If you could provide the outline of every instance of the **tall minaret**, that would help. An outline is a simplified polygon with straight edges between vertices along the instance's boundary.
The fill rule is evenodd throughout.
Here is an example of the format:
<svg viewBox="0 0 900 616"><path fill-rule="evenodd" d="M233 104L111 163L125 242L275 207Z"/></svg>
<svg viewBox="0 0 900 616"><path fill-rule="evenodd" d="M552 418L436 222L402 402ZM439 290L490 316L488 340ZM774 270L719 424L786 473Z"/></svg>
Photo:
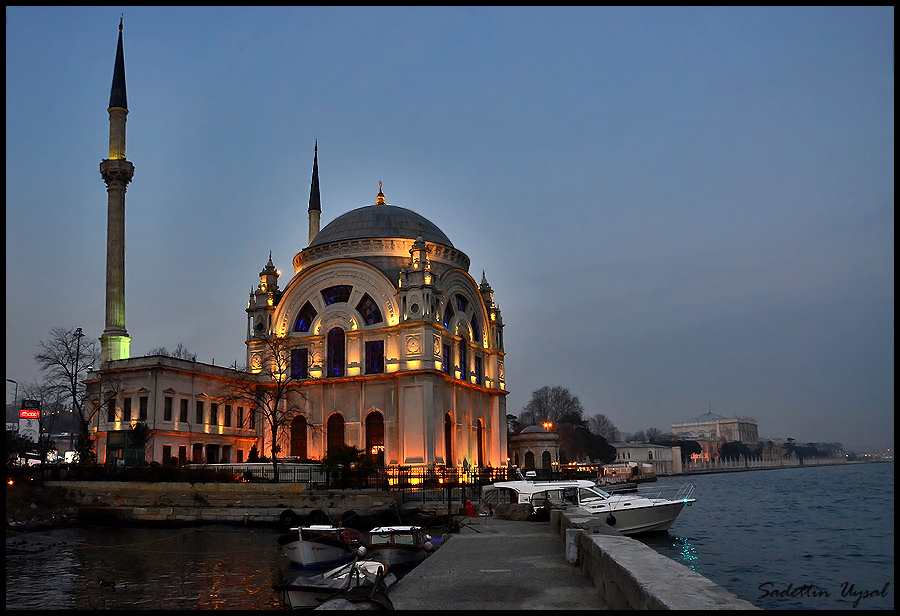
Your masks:
<svg viewBox="0 0 900 616"><path fill-rule="evenodd" d="M107 258L106 275L106 306L105 327L101 339L101 363L105 364L110 361L130 358L130 339L125 327L125 198L126 188L134 173L133 164L126 160L126 132L127 104L123 44L123 25L120 19L118 42L108 113L110 122L109 139L109 157L100 163L100 172L107 186L108 196Z"/></svg>
<svg viewBox="0 0 900 616"><path fill-rule="evenodd" d="M309 202L309 243L311 244L318 233L320 229L321 205L319 183L317 160L317 141L316 139L313 170Z"/></svg>

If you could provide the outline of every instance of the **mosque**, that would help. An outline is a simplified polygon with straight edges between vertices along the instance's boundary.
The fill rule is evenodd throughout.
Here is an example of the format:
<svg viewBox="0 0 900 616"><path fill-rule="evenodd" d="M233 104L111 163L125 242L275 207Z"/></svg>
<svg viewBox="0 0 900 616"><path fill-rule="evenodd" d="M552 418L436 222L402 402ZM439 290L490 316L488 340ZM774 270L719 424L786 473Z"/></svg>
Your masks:
<svg viewBox="0 0 900 616"><path fill-rule="evenodd" d="M483 271L480 284L469 274L470 260L435 224L410 209L388 204L380 183L376 203L347 211L320 229L321 206L317 146L314 151L308 214L308 236L293 260L293 276L286 281L269 256L247 299L246 369L230 368L166 356L130 357L130 338L125 325L125 194L135 169L126 157L125 128L128 113L121 21L109 107L109 157L99 165L108 193L106 312L99 369L90 370L86 379L92 435L100 464L141 460L166 464L245 462L254 446L262 454L295 460L319 460L347 444L358 448L380 465L501 467L507 465L506 398L502 316ZM132 429L138 421L149 426L148 440L138 446Z"/></svg>

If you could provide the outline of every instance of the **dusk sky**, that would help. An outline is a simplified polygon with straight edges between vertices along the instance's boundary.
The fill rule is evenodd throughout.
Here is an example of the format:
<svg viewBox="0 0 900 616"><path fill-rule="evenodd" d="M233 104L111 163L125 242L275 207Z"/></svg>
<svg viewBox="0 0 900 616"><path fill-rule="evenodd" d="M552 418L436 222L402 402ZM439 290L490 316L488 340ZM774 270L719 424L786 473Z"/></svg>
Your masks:
<svg viewBox="0 0 900 616"><path fill-rule="evenodd" d="M182 343L204 363L246 364L247 298L271 252L284 289L293 275L292 258L308 244L307 212L314 145L318 139L323 226L351 209L373 204L381 181L387 203L413 210L435 223L471 260L470 274L480 283L483 269L505 320L507 413L519 414L535 389L561 385L580 398L587 417L602 412L622 431L663 430L707 412L758 419L760 436L843 443L848 448L894 447L894 8L316 8L6 7L6 377L25 385L41 378L32 356L53 327L80 328L95 341L104 329L107 194L98 166L108 155L108 107L120 16L124 14L124 45L128 100L127 157L136 169L126 197L126 321L133 356Z"/></svg>

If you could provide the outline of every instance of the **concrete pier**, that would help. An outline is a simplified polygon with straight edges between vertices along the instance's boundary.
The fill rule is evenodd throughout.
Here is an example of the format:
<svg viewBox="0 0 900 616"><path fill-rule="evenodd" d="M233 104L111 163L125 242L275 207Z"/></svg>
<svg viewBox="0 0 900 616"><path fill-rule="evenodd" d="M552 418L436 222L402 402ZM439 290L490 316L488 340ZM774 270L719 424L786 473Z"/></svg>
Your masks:
<svg viewBox="0 0 900 616"><path fill-rule="evenodd" d="M460 532L451 534L443 545L390 589L389 595L395 609L452 610L484 609L596 609L599 605L599 593L590 579L576 566L566 562L563 542L547 523L521 522L485 517L467 519Z"/></svg>
<svg viewBox="0 0 900 616"><path fill-rule="evenodd" d="M390 597L396 609L695 609L759 609L684 566L660 554L636 540L622 535L606 526L599 518L574 510L554 511L549 522L510 521L492 517L470 518L460 533L451 535L443 546L390 589Z"/></svg>

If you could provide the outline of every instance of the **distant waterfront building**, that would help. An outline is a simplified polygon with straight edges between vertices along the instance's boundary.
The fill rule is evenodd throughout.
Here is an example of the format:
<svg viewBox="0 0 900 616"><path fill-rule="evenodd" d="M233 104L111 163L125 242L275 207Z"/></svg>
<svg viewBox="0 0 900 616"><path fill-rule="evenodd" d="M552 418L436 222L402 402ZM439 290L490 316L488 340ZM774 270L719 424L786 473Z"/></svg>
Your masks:
<svg viewBox="0 0 900 616"><path fill-rule="evenodd" d="M273 390L278 378L286 376L287 392L279 409L288 416L277 440L281 455L301 460L319 459L347 444L359 448L376 463L391 465L504 467L507 463L506 395L502 315L483 271L480 284L469 273L470 260L434 223L409 209L387 204L380 182L375 204L351 210L320 229L321 204L316 144L308 212L308 228L304 225L301 248L293 260L294 274L282 289L271 253L247 299L245 335L247 371L165 356L130 357L130 341L124 322L124 195L134 167L125 158L125 78L121 23L110 105L110 158L100 166L108 186L107 327L101 340L102 364L86 378L92 431L100 463L144 461L171 462L245 462L255 445L262 456L271 452L271 432L263 412L248 397L236 394L249 381L254 389ZM150 440L142 450L133 443L133 425L140 420L150 427Z"/></svg>
<svg viewBox="0 0 900 616"><path fill-rule="evenodd" d="M617 454L615 464L621 464L631 462L653 464L657 475L681 474L683 470L681 455L681 447L677 446L672 447L647 443L610 443L616 448Z"/></svg>
<svg viewBox="0 0 900 616"><path fill-rule="evenodd" d="M737 441L749 445L755 445L759 444L758 423L754 418L737 416L729 419L709 412L689 421L681 423L675 423L671 425L672 434L684 438L707 439L723 439L727 442Z"/></svg>
<svg viewBox="0 0 900 616"><path fill-rule="evenodd" d="M559 454L560 434L556 432L548 432L543 426L533 425L523 429L517 434L509 436L509 446L511 463L525 470L536 469L546 469L559 468Z"/></svg>

